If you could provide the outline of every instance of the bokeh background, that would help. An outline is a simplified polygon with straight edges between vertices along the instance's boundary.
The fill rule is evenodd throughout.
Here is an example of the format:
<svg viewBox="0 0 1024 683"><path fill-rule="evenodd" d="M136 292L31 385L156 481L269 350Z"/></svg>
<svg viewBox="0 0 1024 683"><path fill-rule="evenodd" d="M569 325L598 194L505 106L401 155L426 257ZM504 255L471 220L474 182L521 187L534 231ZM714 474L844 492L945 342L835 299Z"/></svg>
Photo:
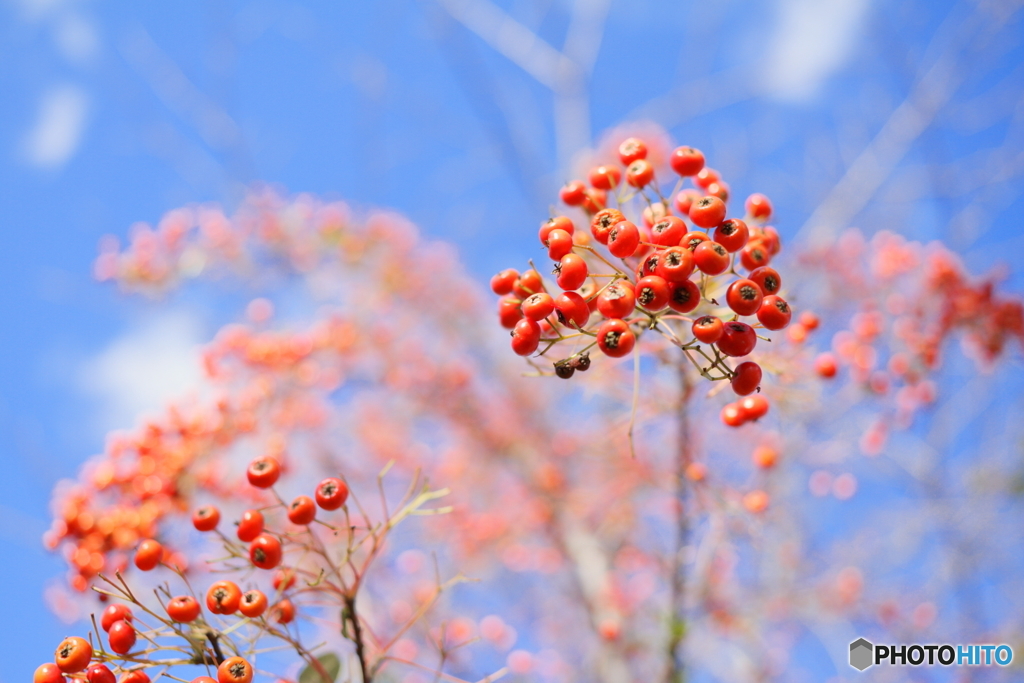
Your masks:
<svg viewBox="0 0 1024 683"><path fill-rule="evenodd" d="M347 200L360 207L390 206L408 215L427 235L455 242L471 272L479 278L536 254L534 227L555 200L557 188L575 173L574 156L623 121L648 120L667 128L677 141L703 149L740 197L757 190L772 197L784 241L826 242L846 226L895 231L917 240L942 239L979 272L1007 266L1003 289L1020 293L1024 154L1024 36L1019 2L819 0L672 2L577 0L386 0L371 3L191 2L152 4L74 0L6 0L0 6L0 306L0 463L1 584L7 587L0 611L8 662L0 682L25 680L65 627L44 606L46 586L64 571L63 561L41 548L52 487L102 447L104 435L188 391L199 379L196 348L214 332L224 313L199 292L178 294L158 307L92 281L98 240L185 203L210 200L232 205L255 180ZM1001 385L1009 403L1018 384Z"/></svg>

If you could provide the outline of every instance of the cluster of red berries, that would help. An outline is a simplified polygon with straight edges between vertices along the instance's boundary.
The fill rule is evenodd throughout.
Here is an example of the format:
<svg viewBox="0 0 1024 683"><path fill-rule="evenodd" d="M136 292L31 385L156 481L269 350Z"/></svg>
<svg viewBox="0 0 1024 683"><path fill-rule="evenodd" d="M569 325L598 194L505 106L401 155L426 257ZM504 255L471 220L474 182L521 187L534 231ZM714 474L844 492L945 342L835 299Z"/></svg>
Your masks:
<svg viewBox="0 0 1024 683"><path fill-rule="evenodd" d="M210 613L220 615L240 615L263 624L288 624L296 618L296 608L286 594L296 583L297 569L280 568L287 544L306 547L290 535L272 531L266 527L263 511L256 509L245 510L237 524L236 537L249 547L238 547L218 529L222 515L217 507L208 504L195 510L192 516L193 525L198 531L218 534L233 559L247 557L251 566L267 570L278 569L272 580L277 599L272 606L264 591L254 588L244 591L232 580L219 580L210 585L205 596L205 606ZM94 655L92 645L82 637L69 637L58 646L55 664L44 664L37 669L33 683L67 683L63 675L84 672L87 683L117 683L113 672L102 662L90 664ZM320 482L312 497L301 495L287 504L278 497L279 504L270 508L284 507L289 521L294 525L307 526L317 521L317 508L331 512L343 507L348 500L349 488L341 478L330 477ZM131 654L139 637L129 605L116 603L108 606L102 614L99 624L106 633L111 654L100 652L105 662L121 657L125 665L138 661L139 656ZM168 600L162 605L166 616L154 615L166 624L190 624L202 618L202 604L192 595L171 596L168 591ZM249 483L259 489L271 489L281 476L281 465L274 457L266 456L253 460L246 472ZM167 562L168 554L159 540L147 539L139 543L134 556L134 564L140 571L150 571ZM236 656L225 659L219 664L217 683L249 683L252 678L252 667L245 659ZM143 668L124 669L120 683L148 683L150 679ZM192 683L214 683L213 679L202 675ZM180 574L182 569L176 565L168 565Z"/></svg>
<svg viewBox="0 0 1024 683"><path fill-rule="evenodd" d="M94 661L95 653L91 644L84 638L72 636L64 639L55 650L55 663L44 663L37 668L33 677L33 683L68 683L66 676L70 675L73 679L93 683L148 683L151 679L144 668L125 669L119 679L103 661ZM136 640L131 625L131 611L122 605L122 612L109 617L116 621L107 621L113 606L103 614L103 626L108 632L112 650L121 654L127 654ZM250 683L253 677L253 667L247 660L239 656L224 658L217 668L217 679L207 676L196 677L191 683ZM115 632L119 626L126 626L132 634L129 645L122 651L115 648L115 642L121 647L130 640L126 637L116 636ZM129 632L123 629L117 633Z"/></svg>
<svg viewBox="0 0 1024 683"><path fill-rule="evenodd" d="M769 264L782 247L776 230L764 224L772 214L771 202L759 193L746 199L744 218L727 218L728 187L716 171L705 166L703 153L687 146L673 150L668 163L679 178L670 201L661 193L645 142L630 137L618 146L618 164L599 165L589 172L589 185L574 180L561 189L562 202L581 209L589 221L589 236L567 215L554 216L540 227L539 239L554 262L554 287L534 268L521 273L511 268L493 276L490 288L498 295L500 324L511 330L513 351L522 356L547 355L551 348L566 341L576 347L571 354L554 361L554 374L565 379L590 366L589 350L594 346L614 359L631 354L641 334L656 330L689 355L706 379L731 381L735 393L745 397L759 388L762 368L751 360L732 367L726 359L747 357L758 341L757 329L780 330L788 326L793 312L780 294L782 279ZM678 322L689 323L689 335L676 330ZM691 351L704 357L701 363L690 355ZM693 188L682 188L685 180L692 180ZM756 419L756 409L745 413ZM740 318L756 317L750 324Z"/></svg>

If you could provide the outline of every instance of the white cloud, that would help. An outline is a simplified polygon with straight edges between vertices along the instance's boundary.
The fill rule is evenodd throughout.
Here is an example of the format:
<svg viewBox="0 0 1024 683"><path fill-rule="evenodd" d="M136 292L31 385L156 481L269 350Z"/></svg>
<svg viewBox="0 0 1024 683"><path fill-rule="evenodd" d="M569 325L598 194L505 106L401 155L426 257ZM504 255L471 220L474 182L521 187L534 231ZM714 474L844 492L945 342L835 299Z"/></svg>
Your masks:
<svg viewBox="0 0 1024 683"><path fill-rule="evenodd" d="M766 61L765 84L769 94L788 100L807 100L813 98L821 84L847 61L854 47L870 4L870 0L778 0L778 21L773 35L769 41L769 51Z"/></svg>
<svg viewBox="0 0 1024 683"><path fill-rule="evenodd" d="M137 422L140 416L154 414L170 403L198 394L202 378L201 349L202 331L197 319L185 313L172 311L145 319L85 364L80 376L80 382L86 392L99 400L98 413L105 426L129 427Z"/></svg>
<svg viewBox="0 0 1024 683"><path fill-rule="evenodd" d="M84 129L89 102L87 94L80 88L72 85L63 85L50 88L43 96L36 121L26 138L24 144L25 156L30 163L41 168L57 168L66 163L74 153L80 143Z"/></svg>
<svg viewBox="0 0 1024 683"><path fill-rule="evenodd" d="M95 56L99 48L99 36L93 23L84 17L70 12L61 16L54 24L54 39L58 48L68 61L77 64L88 62Z"/></svg>

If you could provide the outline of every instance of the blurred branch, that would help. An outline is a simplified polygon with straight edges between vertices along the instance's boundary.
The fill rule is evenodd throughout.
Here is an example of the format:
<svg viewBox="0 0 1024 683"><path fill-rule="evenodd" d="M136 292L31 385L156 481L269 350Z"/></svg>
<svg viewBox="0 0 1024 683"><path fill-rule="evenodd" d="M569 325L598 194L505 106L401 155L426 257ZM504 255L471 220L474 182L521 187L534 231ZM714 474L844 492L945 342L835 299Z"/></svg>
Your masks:
<svg viewBox="0 0 1024 683"><path fill-rule="evenodd" d="M557 89L565 74L578 71L578 67L571 60L488 0L437 0L440 5L455 19L482 39L494 49L527 72L540 83L553 90Z"/></svg>
<svg viewBox="0 0 1024 683"><path fill-rule="evenodd" d="M192 83L173 59L157 45L148 32L141 26L136 26L122 42L121 53L132 68L141 76L167 108L195 129L206 145L213 149L229 153L243 179L252 173L252 165L241 128L227 112Z"/></svg>
<svg viewBox="0 0 1024 683"><path fill-rule="evenodd" d="M939 113L950 101L970 73L970 60L965 59L964 48L980 37L982 45L995 36L1009 18L1011 11L999 16L986 15L985 8L977 8L965 21L953 11L934 35L926 53L934 53L941 45L942 52L911 88L906 98L892 113L872 140L861 152L799 230L796 238L818 246L832 241L841 230L847 228L890 176L917 140L932 124ZM946 35L946 29L952 27L955 33L952 37Z"/></svg>

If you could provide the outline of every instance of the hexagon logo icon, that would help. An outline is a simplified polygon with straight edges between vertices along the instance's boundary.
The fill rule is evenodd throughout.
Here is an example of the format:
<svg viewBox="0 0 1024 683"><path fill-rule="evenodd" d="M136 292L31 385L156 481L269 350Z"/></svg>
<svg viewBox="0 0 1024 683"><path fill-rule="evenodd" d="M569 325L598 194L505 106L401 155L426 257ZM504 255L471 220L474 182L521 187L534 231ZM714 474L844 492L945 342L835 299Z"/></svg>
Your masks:
<svg viewBox="0 0 1024 683"><path fill-rule="evenodd" d="M860 638L850 644L850 650L849 661L850 665L860 671L863 671L873 664L873 644L863 638Z"/></svg>

